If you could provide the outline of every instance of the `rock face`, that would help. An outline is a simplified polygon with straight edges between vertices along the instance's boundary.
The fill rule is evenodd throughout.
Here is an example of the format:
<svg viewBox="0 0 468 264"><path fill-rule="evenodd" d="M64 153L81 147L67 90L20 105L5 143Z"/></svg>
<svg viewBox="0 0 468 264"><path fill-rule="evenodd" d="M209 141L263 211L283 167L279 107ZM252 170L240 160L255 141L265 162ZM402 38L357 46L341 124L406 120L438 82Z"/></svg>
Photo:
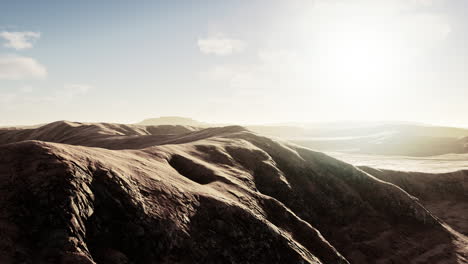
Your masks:
<svg viewBox="0 0 468 264"><path fill-rule="evenodd" d="M376 178L360 169L317 152L257 135L237 126L201 129L174 127L154 127L58 122L35 129L0 131L0 217L0 263L332 263L467 263L467 237L453 230L424 207L417 199L395 185Z"/></svg>

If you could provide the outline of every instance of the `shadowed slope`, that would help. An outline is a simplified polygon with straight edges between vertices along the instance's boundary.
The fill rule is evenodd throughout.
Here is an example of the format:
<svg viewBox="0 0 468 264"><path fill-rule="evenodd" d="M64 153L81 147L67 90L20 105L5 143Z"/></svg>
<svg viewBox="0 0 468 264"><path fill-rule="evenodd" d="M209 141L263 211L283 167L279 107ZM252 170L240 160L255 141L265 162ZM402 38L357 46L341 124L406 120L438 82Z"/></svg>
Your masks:
<svg viewBox="0 0 468 264"><path fill-rule="evenodd" d="M397 171L377 169L366 167L362 167L362 169L383 180L399 186L412 195L418 197L423 204L432 212L456 230L466 236L468 236L468 171L458 171L434 174L430 173Z"/></svg>

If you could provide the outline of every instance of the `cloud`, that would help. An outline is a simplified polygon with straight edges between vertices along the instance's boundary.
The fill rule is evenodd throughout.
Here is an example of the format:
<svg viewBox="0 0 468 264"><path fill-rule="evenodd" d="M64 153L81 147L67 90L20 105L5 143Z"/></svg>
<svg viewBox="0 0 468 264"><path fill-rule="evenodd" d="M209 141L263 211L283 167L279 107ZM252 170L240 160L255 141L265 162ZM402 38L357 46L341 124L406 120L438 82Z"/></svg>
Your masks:
<svg viewBox="0 0 468 264"><path fill-rule="evenodd" d="M351 95L360 100L379 100L396 87L406 87L407 80L418 80L412 76L408 76L408 69L413 65L417 65L433 55L433 51L441 48L451 33L452 29L450 21L444 12L436 12L427 5L441 5L443 0L392 0L384 1L362 0L316 0L312 7L294 17L288 18L288 23L278 23L277 28L281 34L271 34L264 43L259 43L257 57L234 63L225 62L215 64L200 72L201 80L210 82L226 99L241 93L242 100L258 100L263 97L243 98L245 94L267 94L269 98L276 98L280 100L287 97L302 102L309 97L300 95L305 94L323 98L321 104L329 103L332 107L350 104L347 96ZM398 88L395 97L400 96L402 89ZM210 39L224 39L218 36Z"/></svg>
<svg viewBox="0 0 468 264"><path fill-rule="evenodd" d="M202 53L207 54L212 54L220 56L224 56L229 55L235 53L239 53L243 51L246 47L246 43L241 40L228 38L222 35L216 35L211 37L203 38L199 38L197 42L199 48Z"/></svg>
<svg viewBox="0 0 468 264"><path fill-rule="evenodd" d="M392 59L401 60L429 54L432 49L439 47L448 38L452 31L450 20L446 13L434 7L442 4L444 0L390 0L386 1L356 0L341 1L335 0L317 0L313 8L309 9L304 17L300 16L295 25L301 30L296 35L301 37L295 40L293 36L283 37L284 41L291 41L291 39L296 43L307 43L303 46L312 52L317 51L318 56L325 54L335 54L344 53L334 49L338 48L347 53L356 53L351 49L369 46L374 46L361 51L368 53L379 50L380 55L387 53L392 54Z"/></svg>
<svg viewBox="0 0 468 264"><path fill-rule="evenodd" d="M19 56L15 55L0 55L0 80L9 80L32 79L44 79L47 75L47 71L45 67L32 58Z"/></svg>
<svg viewBox="0 0 468 264"><path fill-rule="evenodd" d="M412 4L422 6L432 6L434 5L443 3L446 0L413 0L409 1L410 5L412 2Z"/></svg>
<svg viewBox="0 0 468 264"><path fill-rule="evenodd" d="M305 65L298 53L293 50L260 50L257 55L257 61L249 64L239 64L235 65L231 64L221 65L217 65L206 71L200 72L200 78L207 81L220 82L221 87L225 87L231 91L243 94L251 94L259 92L261 93L274 91L278 92L285 87L290 87L290 89L299 88L308 83L306 79L311 77L309 65Z"/></svg>
<svg viewBox="0 0 468 264"><path fill-rule="evenodd" d="M4 46L9 48L13 48L17 50L28 49L33 47L33 42L38 39L39 39L41 34L38 32L14 32L2 31L4 32L0 32L0 37L6 40L8 42L4 44Z"/></svg>
<svg viewBox="0 0 468 264"><path fill-rule="evenodd" d="M13 92L0 92L0 110L14 111L22 109L29 109L33 105L41 106L46 105L60 105L69 104L78 100L89 92L89 90L93 89L93 86L84 84L66 84L59 88L56 88L47 92L43 92L40 94L33 94L34 87L28 86L19 87Z"/></svg>
<svg viewBox="0 0 468 264"><path fill-rule="evenodd" d="M77 97L82 96L88 93L94 86L83 84L66 84L60 89L56 89L52 94L44 96L37 97L33 97L29 98L30 101L39 102L59 103L68 102L73 99Z"/></svg>
<svg viewBox="0 0 468 264"><path fill-rule="evenodd" d="M56 95L58 98L62 97L64 99L69 99L74 97L77 96L85 94L94 87L90 86L92 85L80 84L70 84L64 86L63 90L59 91Z"/></svg>
<svg viewBox="0 0 468 264"><path fill-rule="evenodd" d="M8 104L12 102L16 99L17 95L13 93L0 93L0 106L6 106Z"/></svg>
<svg viewBox="0 0 468 264"><path fill-rule="evenodd" d="M34 89L30 86L24 86L19 89L21 91L19 92L26 93L31 93L33 90Z"/></svg>

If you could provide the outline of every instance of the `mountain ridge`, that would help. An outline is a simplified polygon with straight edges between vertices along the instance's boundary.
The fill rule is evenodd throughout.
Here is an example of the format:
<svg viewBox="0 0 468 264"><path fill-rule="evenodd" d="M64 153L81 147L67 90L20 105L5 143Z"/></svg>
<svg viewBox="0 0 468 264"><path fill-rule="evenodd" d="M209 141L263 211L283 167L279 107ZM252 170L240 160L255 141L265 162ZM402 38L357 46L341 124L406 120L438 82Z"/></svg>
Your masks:
<svg viewBox="0 0 468 264"><path fill-rule="evenodd" d="M165 263L216 263L220 262L257 263L303 262L308 263L371 263L390 261L397 263L437 261L448 263L462 263L467 257L465 236L453 231L414 197L399 187L322 153L259 135L239 126L198 129L176 133L150 135L146 127L125 125L85 124L60 122L46 127L45 134L28 131L28 135L47 135L50 142L29 140L21 130L0 134L0 159L0 189L2 216L0 230L6 236L0 241L5 263L37 258L46 263L148 263L154 261Z"/></svg>

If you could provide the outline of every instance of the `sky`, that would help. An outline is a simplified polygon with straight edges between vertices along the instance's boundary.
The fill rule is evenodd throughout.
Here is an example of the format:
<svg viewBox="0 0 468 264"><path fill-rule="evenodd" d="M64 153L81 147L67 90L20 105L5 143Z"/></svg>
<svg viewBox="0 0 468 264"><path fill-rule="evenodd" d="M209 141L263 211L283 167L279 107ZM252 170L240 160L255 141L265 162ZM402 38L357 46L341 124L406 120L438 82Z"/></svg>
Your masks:
<svg viewBox="0 0 468 264"><path fill-rule="evenodd" d="M0 125L27 125L63 120L87 122L107 122L134 123L146 118L162 116L183 116L209 122L252 124L295 122L372 121L405 121L468 127L468 62L468 17L464 12L468 7L468 1L450 0L411 0L219 1L202 1L53 0L0 0Z"/></svg>

